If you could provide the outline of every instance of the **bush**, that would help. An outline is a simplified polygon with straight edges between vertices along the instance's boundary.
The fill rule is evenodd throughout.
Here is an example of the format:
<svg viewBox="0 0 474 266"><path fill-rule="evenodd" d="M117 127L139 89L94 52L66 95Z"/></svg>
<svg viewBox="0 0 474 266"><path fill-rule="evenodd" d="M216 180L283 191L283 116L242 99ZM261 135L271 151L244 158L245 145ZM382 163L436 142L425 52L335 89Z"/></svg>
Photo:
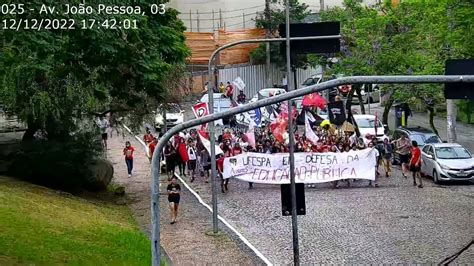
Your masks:
<svg viewBox="0 0 474 266"><path fill-rule="evenodd" d="M76 134L66 141L44 140L26 141L22 142L20 150L13 156L11 165L9 169L9 174L27 181L57 189L60 189L69 191L88 187L91 182L90 178L93 176L89 166L95 162L99 156L101 149L100 142L97 142L97 135L94 133L88 133L82 132Z"/></svg>

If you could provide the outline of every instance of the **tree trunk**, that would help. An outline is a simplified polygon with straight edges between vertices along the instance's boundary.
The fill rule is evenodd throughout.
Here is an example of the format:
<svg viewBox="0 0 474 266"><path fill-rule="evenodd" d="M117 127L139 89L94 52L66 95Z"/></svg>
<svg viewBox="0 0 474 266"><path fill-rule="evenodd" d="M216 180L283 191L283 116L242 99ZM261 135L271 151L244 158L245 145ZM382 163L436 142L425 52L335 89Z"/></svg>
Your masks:
<svg viewBox="0 0 474 266"><path fill-rule="evenodd" d="M355 88L356 90L359 103L361 112L361 114L366 114L365 109L364 103L361 93L361 85L359 84L357 84Z"/></svg>
<svg viewBox="0 0 474 266"><path fill-rule="evenodd" d="M388 125L388 117L390 113L390 110L394 102L394 98L391 93L388 99L385 104L384 109L382 120L382 123L386 125Z"/></svg>
<svg viewBox="0 0 474 266"><path fill-rule="evenodd" d="M433 107L427 107L427 108L429 112L429 123L431 128L436 135L439 135L437 130L434 124L434 118L435 114L434 109Z"/></svg>
<svg viewBox="0 0 474 266"><path fill-rule="evenodd" d="M353 85L347 96L346 106L346 110L350 111L351 109L353 96L355 91L354 88L354 87Z"/></svg>

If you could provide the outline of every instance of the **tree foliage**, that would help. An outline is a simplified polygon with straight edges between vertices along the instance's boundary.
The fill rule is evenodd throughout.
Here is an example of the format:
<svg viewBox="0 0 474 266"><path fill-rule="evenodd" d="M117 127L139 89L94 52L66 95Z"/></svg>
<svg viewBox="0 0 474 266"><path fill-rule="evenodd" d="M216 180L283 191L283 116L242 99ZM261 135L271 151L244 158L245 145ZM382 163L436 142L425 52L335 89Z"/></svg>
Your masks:
<svg viewBox="0 0 474 266"><path fill-rule="evenodd" d="M443 74L445 60L451 58L472 58L474 54L473 48L474 36L474 2L467 0L406 0L395 6L388 1L372 6L364 6L361 0L345 0L343 7L335 7L320 14L323 21L340 21L342 38L341 43L341 51L338 57L338 62L330 69L335 73L349 75L410 75ZM397 102L407 102L411 104L423 104L433 114L435 105L444 103L442 85L394 85L384 87ZM318 63L321 58L313 58L313 63ZM394 102L390 98L389 103Z"/></svg>
<svg viewBox="0 0 474 266"><path fill-rule="evenodd" d="M77 128L77 121L89 117L91 113L107 110L125 111L142 115L156 109L156 102L168 97L167 78L177 65L183 64L189 52L184 43L184 24L178 19L176 10L168 9L164 15L150 15L149 6L158 2L147 0L140 1L124 0L120 1L108 0L88 1L88 5L95 6L100 3L108 5L139 5L147 15L101 15L97 14L85 15L46 15L41 18L59 18L74 19L76 23L76 30L44 30L40 31L26 30L4 30L0 32L0 100L5 104L5 111L17 115L19 119L27 122L30 130L47 129L48 136L54 138L65 138ZM124 20L137 20L138 29L109 29L101 28L81 29L80 20L94 19L101 21L108 19ZM50 6L58 6L66 1L29 1L28 7L38 10L43 3ZM30 19L37 17L31 12L23 15L17 15L17 18ZM70 5L82 3L78 0L67 1ZM17 1L6 1L13 3Z"/></svg>
<svg viewBox="0 0 474 266"><path fill-rule="evenodd" d="M255 19L256 27L262 29L268 30L271 37L279 36L278 29L280 24L286 24L286 2L284 1L271 0L275 7L270 8L269 15L270 20L266 18L265 13L259 13ZM290 8L290 23L296 23L301 22L306 18L309 13L307 4L301 3L297 0L289 0ZM285 67L286 55L281 53L279 43L270 43L270 50L271 62L281 67ZM266 44L262 44L250 53L251 62L255 64L264 64L266 60ZM297 67L301 67L307 64L306 57L298 57L298 61L294 63Z"/></svg>

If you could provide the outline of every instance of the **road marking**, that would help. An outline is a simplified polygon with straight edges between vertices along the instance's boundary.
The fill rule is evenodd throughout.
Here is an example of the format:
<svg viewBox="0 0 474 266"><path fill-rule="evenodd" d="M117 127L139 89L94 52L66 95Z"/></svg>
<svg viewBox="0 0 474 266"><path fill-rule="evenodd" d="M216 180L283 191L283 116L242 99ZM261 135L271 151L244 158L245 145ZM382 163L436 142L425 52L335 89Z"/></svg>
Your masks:
<svg viewBox="0 0 474 266"><path fill-rule="evenodd" d="M249 240L248 240L222 217L218 214L218 219L225 225L235 234L239 237L239 239L251 249L266 265L273 265L256 247L251 244ZM181 177L177 174L175 174L178 178L184 185L195 197L198 201L212 213L212 208L206 203L203 200ZM142 139L132 133L132 132L128 127L124 125L123 127L132 135L146 148L146 145Z"/></svg>

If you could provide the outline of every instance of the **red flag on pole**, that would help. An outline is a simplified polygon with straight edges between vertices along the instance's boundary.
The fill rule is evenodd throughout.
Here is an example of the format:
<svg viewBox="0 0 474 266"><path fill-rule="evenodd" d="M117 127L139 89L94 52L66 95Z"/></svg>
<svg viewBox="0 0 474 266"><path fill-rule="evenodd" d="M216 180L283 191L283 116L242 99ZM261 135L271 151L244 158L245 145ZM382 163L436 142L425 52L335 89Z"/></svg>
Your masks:
<svg viewBox="0 0 474 266"><path fill-rule="evenodd" d="M304 96L302 102L302 106L307 107L317 107L321 109L323 109L324 108L326 104L326 100L320 96L317 92L316 92Z"/></svg>

